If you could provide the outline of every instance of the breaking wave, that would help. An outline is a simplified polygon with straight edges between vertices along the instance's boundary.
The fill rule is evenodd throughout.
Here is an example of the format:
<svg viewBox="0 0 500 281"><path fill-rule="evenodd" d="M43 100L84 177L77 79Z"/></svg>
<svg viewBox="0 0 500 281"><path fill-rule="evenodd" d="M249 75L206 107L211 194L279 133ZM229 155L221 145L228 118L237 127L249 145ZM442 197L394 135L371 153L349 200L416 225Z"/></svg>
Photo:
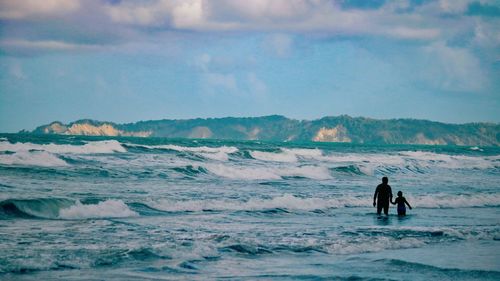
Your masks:
<svg viewBox="0 0 500 281"><path fill-rule="evenodd" d="M0 141L0 151L20 152L39 151L43 151L52 153L71 154L99 154L103 153L126 152L126 150L118 141L114 140L107 140L103 141L98 141L88 142L82 145L54 144L55 143L45 144L23 143L19 142L15 143L11 143L7 141Z"/></svg>
<svg viewBox="0 0 500 281"><path fill-rule="evenodd" d="M20 151L12 154L0 154L0 164L7 165L32 166L49 167L68 166L69 164L55 155L51 153L44 151Z"/></svg>
<svg viewBox="0 0 500 281"><path fill-rule="evenodd" d="M364 175L373 176L377 174L393 174L397 173L408 174L424 174L436 171L436 168L456 170L465 169L478 169L483 170L500 168L500 155L486 156L450 155L431 152L417 151L406 151L389 154L371 153L331 153L327 154L323 151L316 149L288 150L280 148L280 152L275 152L253 151L249 153L252 158L262 161L266 161L278 163L291 163L300 162L306 164L325 166L329 166L332 171L338 173L354 175Z"/></svg>
<svg viewBox="0 0 500 281"><path fill-rule="evenodd" d="M280 151L282 151L277 153L273 152L255 151L250 151L250 155L255 159L264 161L285 162L298 162L299 158L312 159L322 159L323 155L322 151L318 149L297 149L299 148L293 149L281 148Z"/></svg>
<svg viewBox="0 0 500 281"><path fill-rule="evenodd" d="M258 211L274 209L301 210L306 210L306 211L331 208L362 206L366 206L371 202L365 198L355 197L348 197L340 199L306 198L302 198L289 194L268 199L252 198L246 201L230 200L195 200L183 201L161 200L151 201L146 204L155 209L172 212L185 211L204 211L208 210L221 211L225 210L236 211Z"/></svg>
<svg viewBox="0 0 500 281"><path fill-rule="evenodd" d="M217 153L221 152L228 153L234 153L238 151L238 148L230 146L212 147L203 146L195 147L189 147L174 145L159 145L155 146L150 146L148 147L156 148L173 150L180 151L196 152L207 153Z"/></svg>
<svg viewBox="0 0 500 281"><path fill-rule="evenodd" d="M100 202L96 204L82 204L81 202L68 199L52 198L43 198L39 199L9 199L0 202L0 217L18 217L31 218L54 219L76 219L99 218L113 218L138 216L138 213L129 209L129 207L121 200L112 199Z"/></svg>
<svg viewBox="0 0 500 281"><path fill-rule="evenodd" d="M146 145L126 144L127 146L138 147L149 149L174 150L172 151L187 152L192 153L208 159L220 161L227 161L229 158L229 154L233 153L238 152L238 148L231 146L209 147L207 146L191 147L175 145Z"/></svg>
<svg viewBox="0 0 500 281"><path fill-rule="evenodd" d="M76 203L72 200L55 198L42 198L40 199L11 199L5 200L0 202L0 215L7 217L16 217L35 218L54 219L58 217L60 209L68 207Z"/></svg>
<svg viewBox="0 0 500 281"><path fill-rule="evenodd" d="M331 179L330 171L325 167L309 165L308 166L292 167L252 167L230 166L219 164L206 164L205 166L208 171L218 176L231 179L254 180L278 180L287 177L300 177L321 180Z"/></svg>
<svg viewBox="0 0 500 281"><path fill-rule="evenodd" d="M75 205L59 210L59 218L70 219L102 218L112 218L131 217L140 215L137 212L130 210L128 206L121 200L109 199L110 200L103 201L96 204L83 204L77 201Z"/></svg>
<svg viewBox="0 0 500 281"><path fill-rule="evenodd" d="M145 204L150 207L162 211L174 212L187 211L249 211L282 210L301 210L306 211L321 210L333 208L356 207L371 207L371 199L369 195L355 195L343 196L336 198L322 198L314 197L304 198L295 196L291 194L286 194L269 199L257 198L252 198L246 201L232 200L195 200L177 201L165 199L155 200L151 200ZM500 194L488 194L482 195L478 195L461 195L425 196L407 197L414 207L419 208L452 208L481 207L500 206Z"/></svg>
<svg viewBox="0 0 500 281"><path fill-rule="evenodd" d="M493 207L500 206L500 194L496 193L497 194L474 194L452 195L441 194L431 195L423 195L415 197L414 202L416 207L427 208L454 208L477 207Z"/></svg>

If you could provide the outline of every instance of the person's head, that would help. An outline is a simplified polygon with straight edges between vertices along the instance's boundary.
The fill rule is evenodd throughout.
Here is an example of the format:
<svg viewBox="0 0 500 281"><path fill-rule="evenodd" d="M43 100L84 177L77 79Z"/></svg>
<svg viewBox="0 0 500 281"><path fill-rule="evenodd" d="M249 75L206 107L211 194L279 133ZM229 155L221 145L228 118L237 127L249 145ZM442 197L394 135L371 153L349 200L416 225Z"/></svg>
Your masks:
<svg viewBox="0 0 500 281"><path fill-rule="evenodd" d="M388 182L388 178L384 176L382 179L382 182L385 184L389 183Z"/></svg>
<svg viewBox="0 0 500 281"><path fill-rule="evenodd" d="M397 195L400 197L403 195L402 191L398 191Z"/></svg>

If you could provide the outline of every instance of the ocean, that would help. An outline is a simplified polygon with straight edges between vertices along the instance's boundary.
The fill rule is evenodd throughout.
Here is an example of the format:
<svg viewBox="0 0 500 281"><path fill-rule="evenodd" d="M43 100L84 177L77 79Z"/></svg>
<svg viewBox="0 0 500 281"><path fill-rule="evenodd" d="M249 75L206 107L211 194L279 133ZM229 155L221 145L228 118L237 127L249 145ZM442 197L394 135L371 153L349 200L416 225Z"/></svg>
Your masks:
<svg viewBox="0 0 500 281"><path fill-rule="evenodd" d="M500 148L493 147L340 144L336 143L304 143L144 138L55 136L3 134L0 139L0 280L364 280L500 280ZM394 194L401 190L413 208L406 217L398 217L392 205L388 217L378 217L372 204L374 189L386 175Z"/></svg>

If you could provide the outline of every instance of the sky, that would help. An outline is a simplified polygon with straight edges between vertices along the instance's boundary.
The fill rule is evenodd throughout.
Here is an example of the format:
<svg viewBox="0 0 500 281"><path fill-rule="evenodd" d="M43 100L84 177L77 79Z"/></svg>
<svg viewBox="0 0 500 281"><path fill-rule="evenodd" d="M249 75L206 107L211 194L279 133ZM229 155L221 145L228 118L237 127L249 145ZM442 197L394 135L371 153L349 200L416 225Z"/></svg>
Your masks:
<svg viewBox="0 0 500 281"><path fill-rule="evenodd" d="M245 1L223 0L120 0L0 0L0 132L15 132L56 121L69 122L85 118L122 123L144 120L201 118L234 116L242 117L278 114L297 119L312 119L343 114L381 119L400 118L426 119L450 123L483 122L500 122L500 0L409 0L395 1L373 0L257 0Z"/></svg>

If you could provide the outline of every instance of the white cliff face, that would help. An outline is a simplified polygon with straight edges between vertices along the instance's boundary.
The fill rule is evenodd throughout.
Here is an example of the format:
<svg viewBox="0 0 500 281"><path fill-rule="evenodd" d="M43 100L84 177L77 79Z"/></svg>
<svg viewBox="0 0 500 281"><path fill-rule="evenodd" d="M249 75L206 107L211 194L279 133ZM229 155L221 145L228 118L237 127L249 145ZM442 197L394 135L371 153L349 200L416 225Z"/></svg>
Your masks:
<svg viewBox="0 0 500 281"><path fill-rule="evenodd" d="M67 129L67 127L60 123L56 122L51 124L45 128L44 129L44 133L51 133L60 134L64 133Z"/></svg>
<svg viewBox="0 0 500 281"><path fill-rule="evenodd" d="M65 134L76 135L81 135L104 136L118 136L120 135L120 131L116 129L111 125L107 124L104 124L100 126L96 126L89 124L74 124L70 127L69 127Z"/></svg>
<svg viewBox="0 0 500 281"><path fill-rule="evenodd" d="M319 130L318 131L312 140L314 141L321 142L346 142L348 143L353 141L348 137L346 128L341 125L337 125L336 127L332 128L327 128L323 127Z"/></svg>
<svg viewBox="0 0 500 281"><path fill-rule="evenodd" d="M110 124L104 124L97 126L90 124L86 123L74 124L69 127L63 125L59 123L54 123L44 129L44 133L52 133L70 135L77 135L100 136L125 136L148 137L153 133L150 131L145 131L129 132L121 130L116 129Z"/></svg>

